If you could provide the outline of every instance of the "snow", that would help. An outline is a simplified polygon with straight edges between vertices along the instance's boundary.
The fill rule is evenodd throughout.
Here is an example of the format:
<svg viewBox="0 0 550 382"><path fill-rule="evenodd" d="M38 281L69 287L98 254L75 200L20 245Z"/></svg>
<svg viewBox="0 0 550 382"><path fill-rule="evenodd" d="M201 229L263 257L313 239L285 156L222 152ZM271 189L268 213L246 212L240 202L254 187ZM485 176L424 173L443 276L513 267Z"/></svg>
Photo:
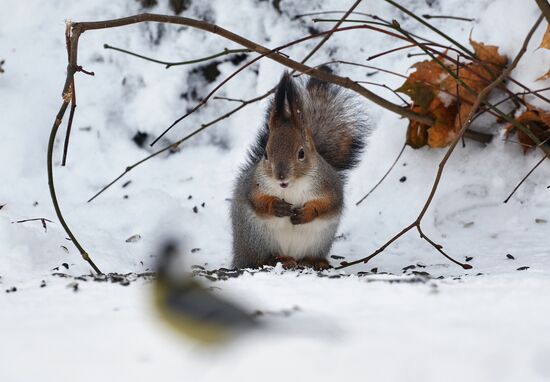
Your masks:
<svg viewBox="0 0 550 382"><path fill-rule="evenodd" d="M522 155L520 146L506 141L490 117L478 119L474 127L497 134L486 148L469 140L452 155L435 198L423 223L423 230L461 262L470 256L473 269L466 271L450 263L411 231L368 264L348 268L340 278L317 277L316 273L285 272L279 269L206 284L217 287L216 294L236 299L250 309L273 313L260 317L269 328L247 336L226 348L206 349L173 334L158 321L150 303L150 283L141 279L127 285L78 281L78 292L67 286L75 280L52 275L54 268L75 277L91 271L68 240L54 213L48 192L45 160L48 135L60 103L66 65L64 34L65 21L103 20L141 12L138 2L97 0L93 2L3 0L0 16L0 59L6 59L0 79L0 206L0 302L0 381L129 379L268 380L312 378L319 380L352 379L362 376L391 381L410 380L541 381L550 379L549 303L550 279L548 228L550 223L549 168L545 163L535 171L507 204L502 202L540 157L541 153ZM146 145L141 149L131 140L138 131L156 136L197 101L180 96L194 87L202 97L217 83L206 84L192 69L198 66L165 67L102 48L105 43L168 61L191 59L238 46L218 37L187 28L146 24L84 33L80 41L79 64L97 75L77 74L77 109L66 168L60 167L66 117L56 141L54 174L62 210L75 235L104 272L143 272L151 269L158 243L168 236L184 239L187 265L199 264L210 269L230 266L231 238L228 201L235 176L262 121L266 101L251 105L182 145L177 154L164 154L138 167L90 204L85 201L127 167L153 151ZM383 175L402 147L407 122L365 101L374 129L361 165L350 174L346 194L346 209L332 254L353 260L370 254L415 218L430 190L443 151L407 148L393 172L358 208L354 205ZM474 40L500 46L500 52L513 57L539 13L535 3L518 0L437 1L409 0L405 5L418 14L450 14L476 18L474 23L438 19L429 21L466 45L470 31ZM308 34L307 27L328 28L330 24L291 19L292 15L311 11L348 9L351 1L281 1L282 16L266 1L245 0L237 6L221 0L195 1L184 16L205 18L266 46L275 46ZM314 65L333 59L362 62L366 57L402 45L389 37L364 30L338 33L308 63ZM271 88L284 69L265 58L224 86L218 95L248 100ZM545 26L540 26L513 77L535 89L547 87L549 82L535 82L550 64L550 52L537 48ZM238 105L220 100L210 100L207 106L177 125L158 145L165 146ZM358 10L397 20L405 28L438 41L443 40L380 0L361 3ZM417 59L402 53L384 56L369 63L404 74ZM337 73L364 81L365 68L337 65ZM367 79L397 88L403 79L381 72ZM302 59L316 42L310 41L285 51L294 59ZM402 274L402 268L413 264L434 278ZM219 64L219 81L236 69L230 61ZM52 220L44 231L40 222L15 223L19 220L42 217ZM398 99L384 88L368 88L397 103ZM355 276L373 268L392 274ZM548 108L538 98L525 96L533 105ZM170 13L165 0L153 12ZM125 242L135 234L141 240ZM17 292L3 292L15 286Z"/></svg>

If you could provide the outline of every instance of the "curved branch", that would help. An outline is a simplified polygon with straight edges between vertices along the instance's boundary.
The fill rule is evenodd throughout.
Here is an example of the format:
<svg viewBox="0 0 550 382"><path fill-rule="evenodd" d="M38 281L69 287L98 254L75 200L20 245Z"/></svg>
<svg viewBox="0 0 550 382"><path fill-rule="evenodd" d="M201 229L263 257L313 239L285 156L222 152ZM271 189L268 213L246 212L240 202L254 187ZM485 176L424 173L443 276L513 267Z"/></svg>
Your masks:
<svg viewBox="0 0 550 382"><path fill-rule="evenodd" d="M291 45L287 44L273 49L269 49L232 32L213 24L198 20L178 16L164 15L146 13L133 16L110 20L94 22L79 22L74 24L73 29L77 28L81 31L119 27L144 22L160 22L188 26L206 31L223 37L258 53L283 65L300 72L308 71L309 75L320 80L332 83L354 91L382 107L407 118L429 125L433 125L433 119L423 116L390 102L361 86L350 79L338 76L321 70L315 69L277 53L277 51ZM385 33L389 32L367 25L356 26L333 29L300 39L300 42L337 32L356 29L369 29Z"/></svg>
<svg viewBox="0 0 550 382"><path fill-rule="evenodd" d="M49 138L47 156L48 186L56 214L59 220L72 242L76 247L84 260L88 262L95 272L102 274L101 270L97 267L88 254L83 248L67 225L60 209L56 194L53 175L53 151L56 135L62 120L64 114L69 104L70 103L64 100L54 122Z"/></svg>

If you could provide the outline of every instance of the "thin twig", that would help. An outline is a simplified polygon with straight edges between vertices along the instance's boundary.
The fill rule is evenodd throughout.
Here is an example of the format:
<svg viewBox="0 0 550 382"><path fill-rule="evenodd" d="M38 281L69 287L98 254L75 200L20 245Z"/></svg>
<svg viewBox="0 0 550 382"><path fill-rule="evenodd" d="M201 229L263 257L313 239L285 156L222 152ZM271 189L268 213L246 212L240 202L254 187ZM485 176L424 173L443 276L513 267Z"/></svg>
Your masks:
<svg viewBox="0 0 550 382"><path fill-rule="evenodd" d="M15 222L18 223L22 223L34 221L45 221L51 223L53 223L54 222L46 218L32 218L30 219L25 219L17 221Z"/></svg>
<svg viewBox="0 0 550 382"><path fill-rule="evenodd" d="M476 20L472 18L461 17L445 15L433 15L425 14L421 16L426 19L449 19L463 21L472 22Z"/></svg>
<svg viewBox="0 0 550 382"><path fill-rule="evenodd" d="M52 221L46 218L33 218L29 219L25 219L17 221L15 222L19 224L22 223L36 221L40 221L46 233L47 231L47 226L46 222L50 223L54 223Z"/></svg>
<svg viewBox="0 0 550 382"><path fill-rule="evenodd" d="M497 106L505 102L514 98L515 97L523 96L531 94L531 95L540 93L546 91L550 90L550 87L546 87L540 89L521 92L516 93L512 95L505 97L492 105ZM482 109L474 116L474 120L477 118L481 115L488 111L490 111L490 108L486 107Z"/></svg>
<svg viewBox="0 0 550 382"><path fill-rule="evenodd" d="M371 81L356 81L357 83L362 84L370 85L384 88L390 91L391 92L402 101L405 107L410 107L410 103L406 100L397 92L388 86L387 85Z"/></svg>
<svg viewBox="0 0 550 382"><path fill-rule="evenodd" d="M362 67L375 70L378 71L383 72L404 78L408 78L408 77L402 74L382 68L370 65L362 64L348 61L338 60L332 60L334 61L329 61L319 65L316 67L320 67L324 65L336 64L340 64L356 66Z"/></svg>
<svg viewBox="0 0 550 382"><path fill-rule="evenodd" d="M328 14L334 14L343 13L348 15L351 14L359 15L369 17L375 19L379 19L378 16L362 12L358 12L354 11L351 12L347 11L322 11L306 13L302 14L298 14L293 17L293 19L298 19L304 17L310 16L314 16ZM347 16L343 17L346 18Z"/></svg>
<svg viewBox="0 0 550 382"><path fill-rule="evenodd" d="M231 54L236 54L249 53L252 51L249 49L228 49L226 48L221 52L204 57L196 59L185 61L173 62L169 62L155 59L120 48L114 47L104 43L104 48L113 50L124 53L152 62L165 65L166 70L167 69L174 66L188 65L207 61L212 59Z"/></svg>
<svg viewBox="0 0 550 382"><path fill-rule="evenodd" d="M355 9L361 2L363 0L356 0L348 10L342 17L325 36L305 57L302 61L303 64L310 59L317 51L321 46L325 44L325 43L340 26L345 20Z"/></svg>
<svg viewBox="0 0 550 382"><path fill-rule="evenodd" d="M232 102L246 103L248 101L246 101L242 99L238 99L226 97L220 96L216 96L212 98L215 100L224 100Z"/></svg>
<svg viewBox="0 0 550 382"><path fill-rule="evenodd" d="M510 194L504 201L503 203L508 203L508 202L515 193L527 179L548 157L546 153L531 169L521 180L516 186Z"/></svg>
<svg viewBox="0 0 550 382"><path fill-rule="evenodd" d="M381 20L379 21L372 21L361 19L346 19L345 22L356 23L360 23L379 26L390 27L391 27L391 23L390 22L380 18L376 18L376 20ZM325 22L334 22L338 20L336 19L327 19L315 18L312 20L314 23ZM430 43L435 43L421 36L412 33L410 34L421 40Z"/></svg>
<svg viewBox="0 0 550 382"><path fill-rule="evenodd" d="M401 149L399 153L390 167L383 176L369 192L365 195L357 202L356 201L356 206L360 205L377 187L381 184L393 169L398 162L404 151L406 147L406 142Z"/></svg>
<svg viewBox="0 0 550 382"><path fill-rule="evenodd" d="M476 57L475 53L470 50L451 37L444 33L440 30L418 16L404 7L391 0L384 0L388 3L397 8L402 12L412 17L430 29L458 47L464 51L469 57L474 58Z"/></svg>

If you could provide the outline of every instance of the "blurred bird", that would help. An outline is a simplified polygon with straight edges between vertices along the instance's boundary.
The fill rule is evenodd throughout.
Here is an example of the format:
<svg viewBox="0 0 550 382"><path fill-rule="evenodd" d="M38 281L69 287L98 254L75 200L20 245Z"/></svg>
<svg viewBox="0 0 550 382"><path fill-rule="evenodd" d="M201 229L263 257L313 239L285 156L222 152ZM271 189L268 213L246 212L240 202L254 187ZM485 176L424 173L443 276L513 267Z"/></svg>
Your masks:
<svg viewBox="0 0 550 382"><path fill-rule="evenodd" d="M179 255L176 243L170 241L162 249L158 263L157 278L154 284L154 304L163 320L171 327L184 335L204 344L214 344L223 342L246 330L256 326L256 321L240 307L215 295L189 276L182 275L175 271L176 261Z"/></svg>

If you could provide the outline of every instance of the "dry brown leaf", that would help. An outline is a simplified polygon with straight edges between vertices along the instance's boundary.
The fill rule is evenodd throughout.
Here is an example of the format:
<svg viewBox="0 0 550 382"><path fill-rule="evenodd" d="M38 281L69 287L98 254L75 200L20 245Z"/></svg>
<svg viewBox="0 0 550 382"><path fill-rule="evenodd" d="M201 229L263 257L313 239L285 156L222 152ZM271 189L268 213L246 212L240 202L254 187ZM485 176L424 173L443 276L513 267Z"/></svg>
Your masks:
<svg viewBox="0 0 550 382"><path fill-rule="evenodd" d="M507 58L498 53L498 47L485 44L470 40L477 57L482 63L471 63L461 66L458 71L455 63L446 63L447 68L456 73L466 86L457 84L456 80L434 60L419 62L412 66L417 70L410 74L406 81L397 91L407 94L413 102L412 110L423 115L427 115L433 118L435 122L433 126L427 126L414 121L410 121L407 133L407 144L414 148L418 148L427 144L433 148L446 147L453 141L470 112L479 92L483 89L497 76L501 73L504 66L507 62ZM460 97L460 108L456 105ZM473 90L474 94L466 88ZM443 57L438 58L443 62Z"/></svg>
<svg viewBox="0 0 550 382"><path fill-rule="evenodd" d="M528 128L540 141L544 141L550 139L550 113L534 107L530 105L527 105L527 110L515 120ZM524 131L517 129L511 124L509 124L506 129L507 130L506 135L508 137L515 131L517 131L518 140L523 146L524 154L531 148L537 145Z"/></svg>
<svg viewBox="0 0 550 382"><path fill-rule="evenodd" d="M406 144L416 149L422 147L427 144L428 140L428 136L427 131L428 126L422 124L417 121L411 120L407 129ZM419 113L421 112L421 107L417 106L413 106L412 111Z"/></svg>
<svg viewBox="0 0 550 382"><path fill-rule="evenodd" d="M498 47L491 45L486 45L480 42L477 42L470 38L470 43L473 48L477 58L481 61L485 63L489 63L494 64L498 66L503 66L507 64L508 59L498 53Z"/></svg>
<svg viewBox="0 0 550 382"><path fill-rule="evenodd" d="M440 148L448 146L456 136L457 131L454 127L454 123L456 112L456 104L452 104L447 106L443 103L441 99L436 97L431 103L428 110L428 114L435 120L434 126L427 126L415 121L410 122L407 133L407 144L414 148L418 148L422 147L426 144L433 148ZM412 110L416 112L420 112L421 108L415 105Z"/></svg>
<svg viewBox="0 0 550 382"><path fill-rule="evenodd" d="M440 77L447 74L443 68L439 64L432 60L426 60L421 62L415 63L412 67L417 70L409 75L409 80L414 82L419 81L434 85L438 85L441 81ZM440 61L443 57L439 57Z"/></svg>
<svg viewBox="0 0 550 382"><path fill-rule="evenodd" d="M409 96L415 105L419 105L423 109L419 112L425 113L433 99L437 95L439 84L441 81L442 76L446 76L446 72L434 61L422 61L411 66L417 70L411 73L403 85L395 90Z"/></svg>
<svg viewBox="0 0 550 382"><path fill-rule="evenodd" d="M550 49L550 24L548 24L547 27L545 34L543 35L543 39L539 47L540 48Z"/></svg>
<svg viewBox="0 0 550 382"><path fill-rule="evenodd" d="M456 103L447 106L442 102L440 98L435 98L430 107L431 114L435 119L435 124L428 129L428 145L433 148L443 148L450 144L454 139L458 131L454 123L457 112Z"/></svg>
<svg viewBox="0 0 550 382"><path fill-rule="evenodd" d="M547 72L543 75L541 77L537 78L537 81L541 81L545 80L550 79L550 70L547 71L549 72Z"/></svg>

